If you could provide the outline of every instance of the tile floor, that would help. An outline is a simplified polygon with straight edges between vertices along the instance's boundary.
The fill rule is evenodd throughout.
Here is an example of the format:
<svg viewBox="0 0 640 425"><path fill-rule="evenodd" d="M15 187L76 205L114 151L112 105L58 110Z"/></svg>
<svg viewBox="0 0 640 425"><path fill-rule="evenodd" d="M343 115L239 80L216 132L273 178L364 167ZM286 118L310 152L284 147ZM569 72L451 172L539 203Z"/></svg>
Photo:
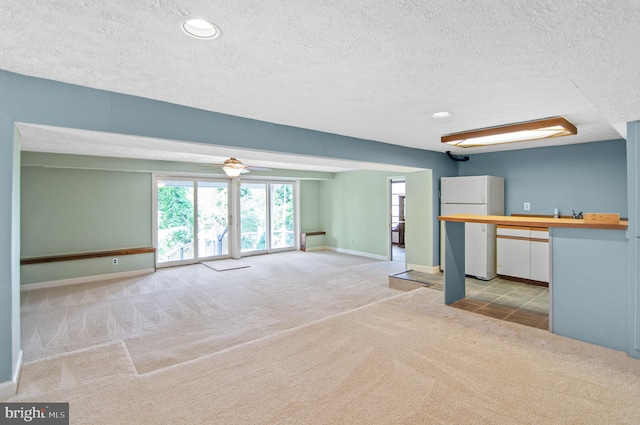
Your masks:
<svg viewBox="0 0 640 425"><path fill-rule="evenodd" d="M548 313L549 309L549 293L548 288L496 278L489 281L484 281L473 278L466 277L466 298L451 304L451 306L484 315L542 329L549 329ZM407 271L390 277L399 281L406 281L419 282L421 286L426 286L438 290L443 290L443 274L430 274L413 271Z"/></svg>

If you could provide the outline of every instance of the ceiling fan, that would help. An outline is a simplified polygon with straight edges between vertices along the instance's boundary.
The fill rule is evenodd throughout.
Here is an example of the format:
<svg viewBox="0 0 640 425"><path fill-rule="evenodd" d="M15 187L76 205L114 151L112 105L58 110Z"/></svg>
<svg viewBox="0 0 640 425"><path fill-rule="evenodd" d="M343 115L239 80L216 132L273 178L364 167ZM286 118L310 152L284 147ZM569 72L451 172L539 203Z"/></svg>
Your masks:
<svg viewBox="0 0 640 425"><path fill-rule="evenodd" d="M207 164L207 166L221 166L226 175L233 178L237 177L241 174L247 173L251 170L262 171L271 171L271 168L248 166L244 164L239 160L232 157L224 161L225 162L221 164Z"/></svg>

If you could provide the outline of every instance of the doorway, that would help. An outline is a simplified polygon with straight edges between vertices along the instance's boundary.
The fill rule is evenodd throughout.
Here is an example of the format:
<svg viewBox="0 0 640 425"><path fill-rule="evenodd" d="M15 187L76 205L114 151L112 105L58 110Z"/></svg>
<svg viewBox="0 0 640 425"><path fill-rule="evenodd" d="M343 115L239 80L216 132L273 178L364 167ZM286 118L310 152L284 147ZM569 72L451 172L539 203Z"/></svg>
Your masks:
<svg viewBox="0 0 640 425"><path fill-rule="evenodd" d="M391 224L391 260L405 262L405 222L406 200L405 178L393 178L391 181L391 216L390 220Z"/></svg>

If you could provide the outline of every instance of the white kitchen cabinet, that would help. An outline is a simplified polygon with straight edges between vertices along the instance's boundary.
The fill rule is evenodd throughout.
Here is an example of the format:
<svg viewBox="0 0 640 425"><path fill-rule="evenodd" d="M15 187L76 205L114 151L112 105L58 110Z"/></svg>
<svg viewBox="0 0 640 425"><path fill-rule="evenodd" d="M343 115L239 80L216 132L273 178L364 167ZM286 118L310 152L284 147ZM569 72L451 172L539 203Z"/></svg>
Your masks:
<svg viewBox="0 0 640 425"><path fill-rule="evenodd" d="M550 272L550 261L549 244L548 240L545 242L532 240L530 246L530 262L531 260L530 269L530 279L543 282L549 282Z"/></svg>
<svg viewBox="0 0 640 425"><path fill-rule="evenodd" d="M511 226L497 226L497 274L549 283L549 272L550 268L549 257L548 228L519 227Z"/></svg>
<svg viewBox="0 0 640 425"><path fill-rule="evenodd" d="M498 230L497 243L497 274L530 279L530 246L528 239L524 240L501 237Z"/></svg>

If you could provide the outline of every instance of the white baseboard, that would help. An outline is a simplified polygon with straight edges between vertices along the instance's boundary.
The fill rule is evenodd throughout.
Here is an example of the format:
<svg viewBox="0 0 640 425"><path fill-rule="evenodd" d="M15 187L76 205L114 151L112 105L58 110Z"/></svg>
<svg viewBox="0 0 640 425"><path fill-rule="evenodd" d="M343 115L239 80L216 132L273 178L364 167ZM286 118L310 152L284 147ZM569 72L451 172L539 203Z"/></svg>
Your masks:
<svg viewBox="0 0 640 425"><path fill-rule="evenodd" d="M438 266L426 266L414 264L407 264L407 269L412 270L424 273L431 274L436 274L440 273L440 269L438 264Z"/></svg>
<svg viewBox="0 0 640 425"><path fill-rule="evenodd" d="M332 247L325 246L320 248L322 248L322 250L327 250L353 255L359 256L376 259L379 260L387 260L386 256L379 255L363 252Z"/></svg>
<svg viewBox="0 0 640 425"><path fill-rule="evenodd" d="M22 366L23 353L21 349L18 354L18 358L17 362L11 381L8 381L0 383L0 400L3 400L13 396L17 393L17 388Z"/></svg>
<svg viewBox="0 0 640 425"><path fill-rule="evenodd" d="M149 269L145 269L123 272L105 274L74 278L26 284L21 285L21 291L24 291L62 286L76 284L86 283L104 280L132 277L140 275L154 273L155 269L151 268Z"/></svg>

